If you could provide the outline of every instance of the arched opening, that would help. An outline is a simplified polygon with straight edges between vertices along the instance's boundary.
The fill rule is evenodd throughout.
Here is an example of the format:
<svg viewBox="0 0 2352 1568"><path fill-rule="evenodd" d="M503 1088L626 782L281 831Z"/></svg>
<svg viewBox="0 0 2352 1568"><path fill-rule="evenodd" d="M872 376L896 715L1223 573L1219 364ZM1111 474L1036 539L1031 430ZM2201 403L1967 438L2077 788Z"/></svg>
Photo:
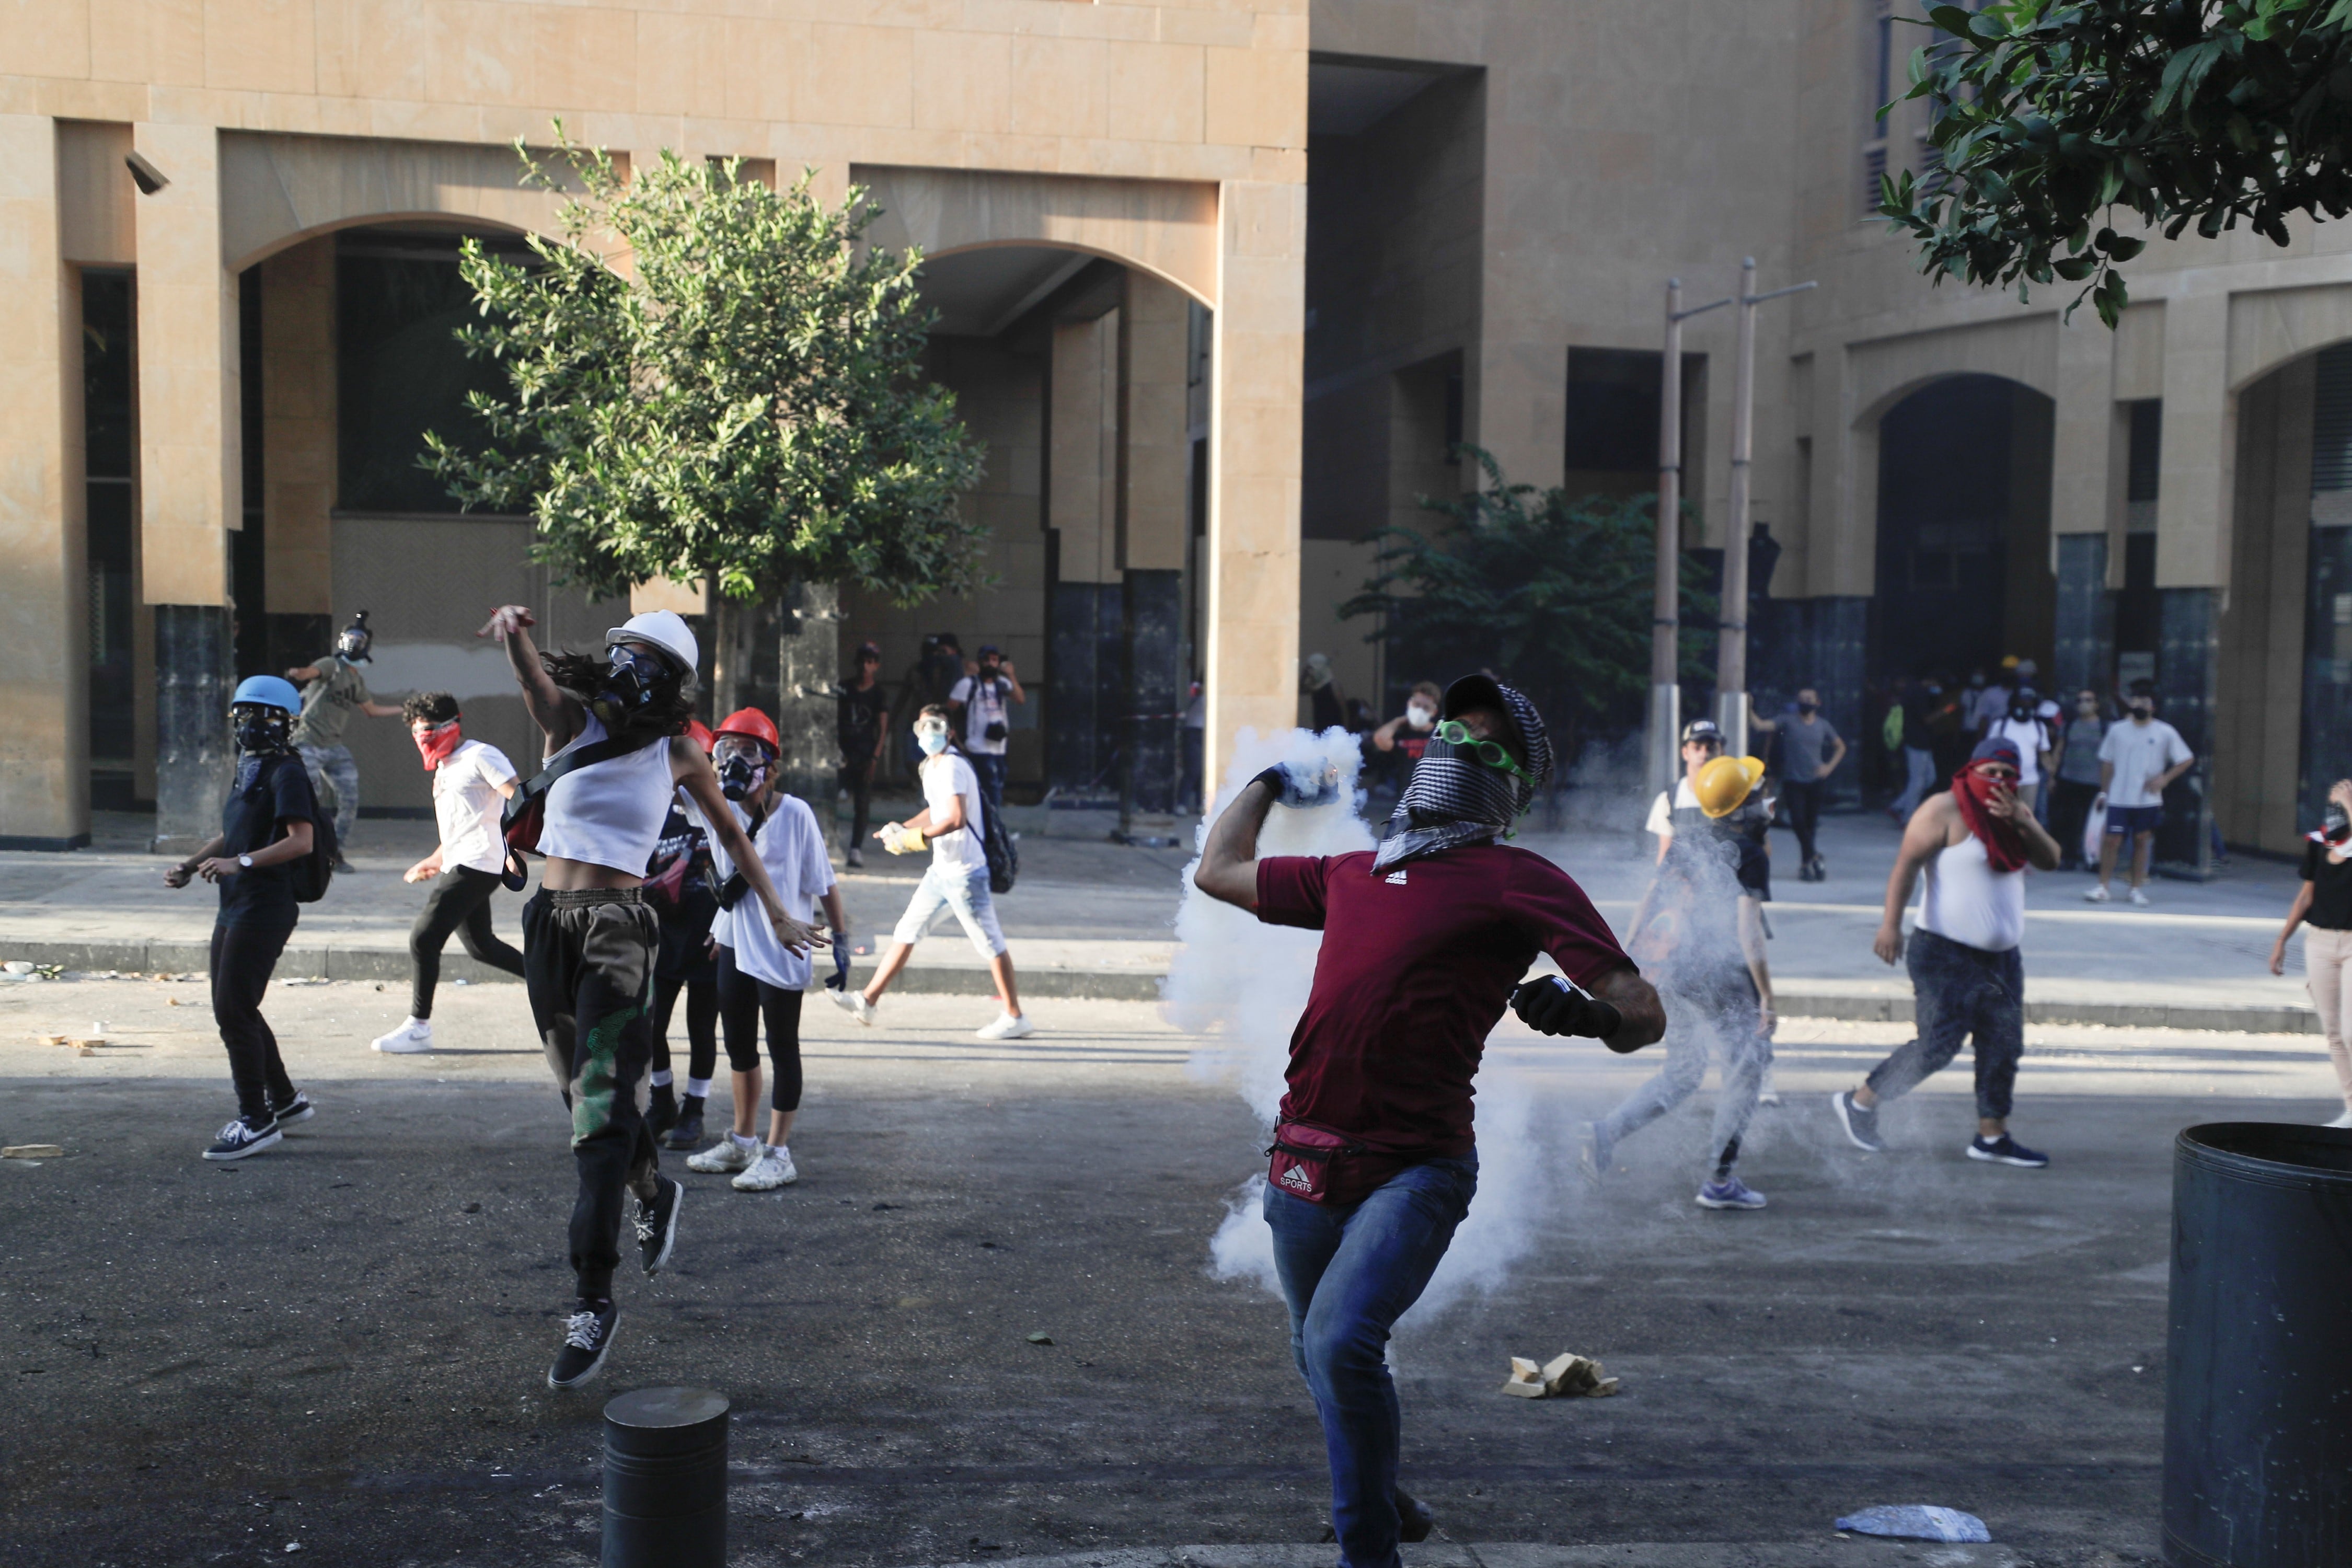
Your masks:
<svg viewBox="0 0 2352 1568"><path fill-rule="evenodd" d="M1939 674L1948 681L1965 681L1975 669L1992 675L2006 656L2033 660L2045 672L2053 668L2055 584L2050 560L2050 507L2053 403L2014 380L1973 374L1945 377L1914 391L1886 410L1879 423L1876 579L1870 629L1870 676L1874 684Z"/></svg>

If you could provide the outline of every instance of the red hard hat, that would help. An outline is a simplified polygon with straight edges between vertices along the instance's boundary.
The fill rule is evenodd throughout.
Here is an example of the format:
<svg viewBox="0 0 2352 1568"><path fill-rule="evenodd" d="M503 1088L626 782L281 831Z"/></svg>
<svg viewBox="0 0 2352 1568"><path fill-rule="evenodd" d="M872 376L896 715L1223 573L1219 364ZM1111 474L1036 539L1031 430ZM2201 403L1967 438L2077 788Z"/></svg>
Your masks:
<svg viewBox="0 0 2352 1568"><path fill-rule="evenodd" d="M765 713L754 708L743 708L727 717L717 728L716 736L734 735L756 740L764 745L772 754L780 752L780 735L775 724Z"/></svg>
<svg viewBox="0 0 2352 1568"><path fill-rule="evenodd" d="M689 721L686 734L707 755L715 748L715 738L709 729L698 720Z"/></svg>

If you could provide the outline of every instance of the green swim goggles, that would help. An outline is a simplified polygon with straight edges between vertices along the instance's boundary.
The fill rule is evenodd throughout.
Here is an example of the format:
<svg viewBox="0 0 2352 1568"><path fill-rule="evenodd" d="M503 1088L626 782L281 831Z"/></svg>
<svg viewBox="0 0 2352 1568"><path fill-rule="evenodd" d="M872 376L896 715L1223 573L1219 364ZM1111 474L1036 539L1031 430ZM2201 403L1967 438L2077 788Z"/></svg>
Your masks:
<svg viewBox="0 0 2352 1568"><path fill-rule="evenodd" d="M1460 721L1442 721L1435 728L1433 735L1450 745L1466 751L1486 765L1507 773L1527 783L1532 790L1538 781L1519 764L1500 742L1475 736Z"/></svg>

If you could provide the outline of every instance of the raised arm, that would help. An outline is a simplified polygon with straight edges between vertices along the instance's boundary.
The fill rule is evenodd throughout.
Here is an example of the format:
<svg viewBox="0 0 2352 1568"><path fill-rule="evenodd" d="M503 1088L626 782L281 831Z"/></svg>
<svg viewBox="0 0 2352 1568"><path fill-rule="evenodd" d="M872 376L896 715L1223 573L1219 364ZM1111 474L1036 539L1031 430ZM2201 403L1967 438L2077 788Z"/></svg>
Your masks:
<svg viewBox="0 0 2352 1568"><path fill-rule="evenodd" d="M578 702L566 697L549 676L528 630L536 621L525 606L512 604L497 608L477 636L497 638L503 644L528 711L545 735L549 752L569 743L584 727L584 712Z"/></svg>
<svg viewBox="0 0 2352 1568"><path fill-rule="evenodd" d="M1254 912L1257 904L1257 840L1265 819L1277 798L1276 787L1263 776L1247 784L1211 828L1193 879L1196 887L1210 896Z"/></svg>

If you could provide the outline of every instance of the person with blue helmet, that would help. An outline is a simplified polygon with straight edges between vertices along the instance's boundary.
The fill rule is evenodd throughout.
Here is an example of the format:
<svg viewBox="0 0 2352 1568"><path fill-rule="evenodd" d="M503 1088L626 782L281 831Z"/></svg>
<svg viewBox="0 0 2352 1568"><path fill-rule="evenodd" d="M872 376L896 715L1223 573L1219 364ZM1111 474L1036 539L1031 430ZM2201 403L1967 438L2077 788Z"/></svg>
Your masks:
<svg viewBox="0 0 2352 1568"><path fill-rule="evenodd" d="M237 1161L279 1143L284 1127L310 1118L313 1107L290 1082L273 1033L259 1009L265 989L298 919L293 866L312 853L318 808L310 780L289 738L301 704L293 685L276 676L255 676L236 687L229 709L239 755L235 779L224 809L222 833L164 874L165 886L179 889L197 877L219 886L220 906L211 942L209 966L214 1015L229 1058L239 1110L203 1156L211 1161Z"/></svg>
<svg viewBox="0 0 2352 1568"><path fill-rule="evenodd" d="M373 634L363 609L338 637L333 652L285 672L289 680L306 684L291 741L310 775L314 790L331 797L337 846L336 871L350 869L341 858L350 844L359 805L359 776L355 762L343 739L344 729L353 710L376 718L399 717L404 708L374 701L358 666L370 662Z"/></svg>

